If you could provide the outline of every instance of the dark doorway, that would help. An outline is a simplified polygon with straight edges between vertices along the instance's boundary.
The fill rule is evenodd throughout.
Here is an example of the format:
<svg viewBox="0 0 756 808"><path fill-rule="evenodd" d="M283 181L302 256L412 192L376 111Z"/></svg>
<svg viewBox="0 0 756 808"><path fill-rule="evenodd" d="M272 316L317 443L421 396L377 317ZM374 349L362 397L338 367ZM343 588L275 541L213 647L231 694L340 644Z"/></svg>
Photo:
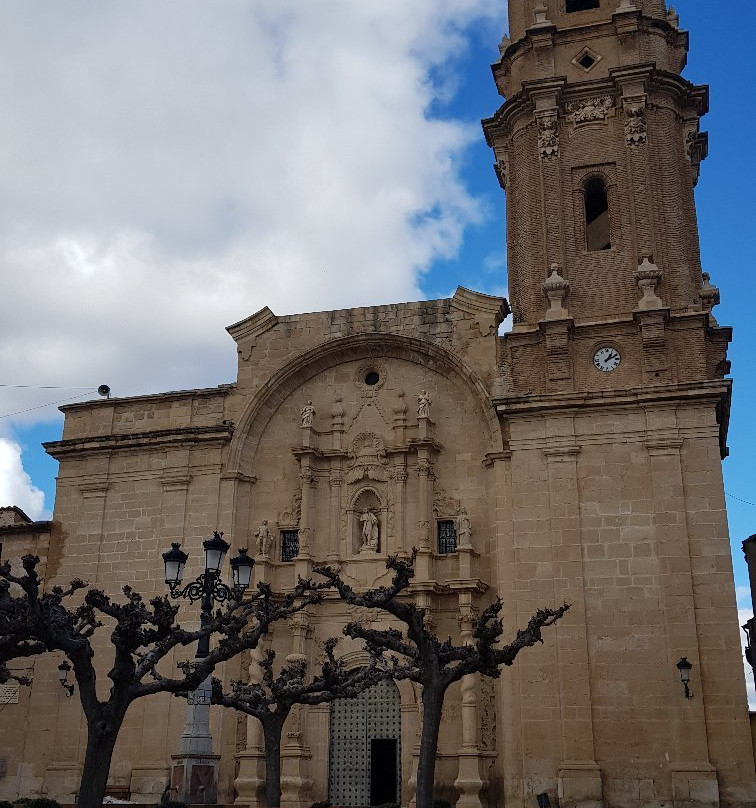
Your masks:
<svg viewBox="0 0 756 808"><path fill-rule="evenodd" d="M371 739L370 784L370 806L378 806L390 803L398 804L397 791L397 739Z"/></svg>

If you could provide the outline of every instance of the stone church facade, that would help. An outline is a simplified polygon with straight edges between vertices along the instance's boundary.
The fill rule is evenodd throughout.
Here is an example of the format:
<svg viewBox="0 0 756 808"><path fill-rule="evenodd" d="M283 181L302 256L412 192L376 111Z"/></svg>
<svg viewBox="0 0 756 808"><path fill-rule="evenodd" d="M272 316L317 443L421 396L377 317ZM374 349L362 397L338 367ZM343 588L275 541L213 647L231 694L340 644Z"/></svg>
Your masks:
<svg viewBox="0 0 756 808"><path fill-rule="evenodd" d="M214 388L66 406L63 438L46 449L61 462L54 519L47 527L0 528L5 556L34 545L43 557L48 584L80 576L116 595L125 583L148 595L165 592L160 554L174 540L190 553L187 576L199 573L202 541L216 528L256 555L255 576L284 590L322 561L337 565L355 587L382 584L387 554L418 550L413 596L430 610L437 631L466 641L478 610L501 595L506 630L513 633L542 605L573 605L540 647L527 651L495 681L470 677L448 694L439 750L436 793L459 808L532 808L544 791L559 808L743 808L756 804L756 788L722 480L730 396L726 350L732 334L711 313L719 294L700 265L693 191L708 142L698 123L708 106L707 90L682 79L689 38L661 0L509 0L510 32L492 72L506 103L483 125L507 199L508 260L513 329L499 336L508 301L460 288L451 299L284 316L265 309L228 329L239 354L237 381ZM417 749L418 694L405 682L352 701L301 710L287 724L283 756L283 805L298 808L329 798L334 805L373 805L377 778L395 780L395 801L411 805ZM83 718L57 682L57 659L38 659L34 687L0 710L0 798L39 792L72 803L83 759ZM112 790L137 802L155 802L166 783L186 712L183 701L160 696L132 705L110 770ZM255 720L212 709L220 802L258 805L264 773L260 732ZM315 664L323 641L351 620L381 620L329 600L273 632L269 641L280 655L303 653ZM248 677L255 660L245 657L226 666L225 679ZM685 698L676 664L690 660L692 698ZM344 642L341 652L350 664L362 664L361 650Z"/></svg>

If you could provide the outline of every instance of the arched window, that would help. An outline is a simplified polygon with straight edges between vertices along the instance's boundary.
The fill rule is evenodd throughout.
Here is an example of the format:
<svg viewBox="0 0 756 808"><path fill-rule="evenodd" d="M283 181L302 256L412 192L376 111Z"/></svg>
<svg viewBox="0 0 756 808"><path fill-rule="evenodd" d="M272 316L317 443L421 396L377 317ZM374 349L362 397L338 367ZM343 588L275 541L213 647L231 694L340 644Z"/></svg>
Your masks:
<svg viewBox="0 0 756 808"><path fill-rule="evenodd" d="M603 180L598 177L593 177L585 185L584 197L586 230L586 247L588 251L594 251L607 250L611 248L609 210L607 189Z"/></svg>
<svg viewBox="0 0 756 808"><path fill-rule="evenodd" d="M600 8L600 0L566 0L566 9L567 13L588 10L596 8Z"/></svg>

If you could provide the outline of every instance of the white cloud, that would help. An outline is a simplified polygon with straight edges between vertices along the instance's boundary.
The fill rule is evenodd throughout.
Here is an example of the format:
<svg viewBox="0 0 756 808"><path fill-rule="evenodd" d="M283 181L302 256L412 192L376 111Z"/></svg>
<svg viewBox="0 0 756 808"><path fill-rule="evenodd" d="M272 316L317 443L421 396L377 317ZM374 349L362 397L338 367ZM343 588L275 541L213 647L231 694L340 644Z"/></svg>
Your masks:
<svg viewBox="0 0 756 808"><path fill-rule="evenodd" d="M4 330L0 350L5 379L17 383L111 385L115 394L216 384L233 380L236 353L223 328L265 305L280 313L421 298L419 278L436 259L454 256L467 228L483 217L483 205L468 192L458 170L467 145L481 137L478 122L443 119L429 110L450 87L449 80L435 80L464 49L467 27L488 24L493 51L506 14L498 0L288 0L253 3L237 0L100 0L51 5L41 0L7 0L0 8L0 102L7 112L0 135L0 271L4 279ZM57 397L5 392L0 416Z"/></svg>
<svg viewBox="0 0 756 808"><path fill-rule="evenodd" d="M29 476L22 467L21 448L18 444L5 438L0 438L0 506L19 506L31 519L38 519L43 515L44 507L44 493L33 485Z"/></svg>

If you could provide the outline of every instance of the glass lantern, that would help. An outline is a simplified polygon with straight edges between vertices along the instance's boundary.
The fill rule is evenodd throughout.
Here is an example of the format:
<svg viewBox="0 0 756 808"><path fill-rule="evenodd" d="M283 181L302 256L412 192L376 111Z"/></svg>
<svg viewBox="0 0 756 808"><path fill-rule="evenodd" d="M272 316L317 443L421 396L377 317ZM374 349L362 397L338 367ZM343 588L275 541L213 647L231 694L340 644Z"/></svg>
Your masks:
<svg viewBox="0 0 756 808"><path fill-rule="evenodd" d="M203 542L203 546L205 554L205 569L207 574L220 574L224 559L231 545L222 538L223 534L216 531L213 536Z"/></svg>
<svg viewBox="0 0 756 808"><path fill-rule="evenodd" d="M180 585L183 578L184 569L188 556L185 552L180 549L180 543L172 543L170 550L162 554L165 567L165 583L175 587Z"/></svg>
<svg viewBox="0 0 756 808"><path fill-rule="evenodd" d="M254 564L254 560L248 556L246 548L238 550L238 555L230 561L232 572L233 585L242 591L249 587Z"/></svg>

